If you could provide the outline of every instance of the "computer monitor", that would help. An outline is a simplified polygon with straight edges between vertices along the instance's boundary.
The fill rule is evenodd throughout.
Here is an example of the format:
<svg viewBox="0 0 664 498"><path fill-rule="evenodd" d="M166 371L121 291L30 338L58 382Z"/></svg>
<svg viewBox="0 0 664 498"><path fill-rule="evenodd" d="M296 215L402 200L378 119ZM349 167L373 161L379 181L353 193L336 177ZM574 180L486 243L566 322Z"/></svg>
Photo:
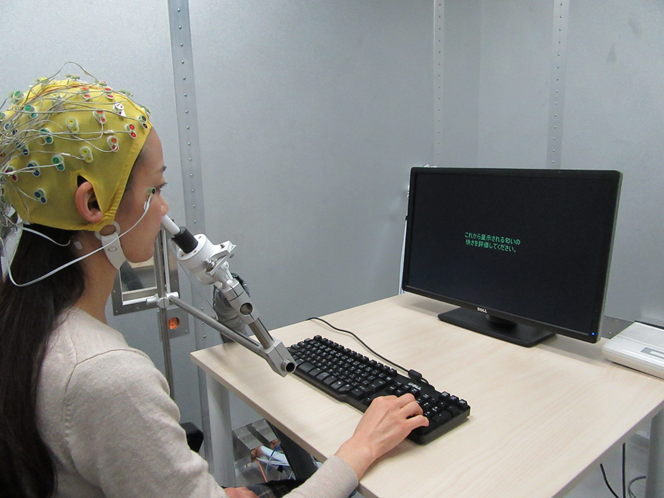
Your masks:
<svg viewBox="0 0 664 498"><path fill-rule="evenodd" d="M411 170L402 286L404 290L456 305L457 309L439 315L440 320L524 346L531 346L556 333L593 343L599 340L622 173L615 171L581 170L451 168L417 167Z"/></svg>

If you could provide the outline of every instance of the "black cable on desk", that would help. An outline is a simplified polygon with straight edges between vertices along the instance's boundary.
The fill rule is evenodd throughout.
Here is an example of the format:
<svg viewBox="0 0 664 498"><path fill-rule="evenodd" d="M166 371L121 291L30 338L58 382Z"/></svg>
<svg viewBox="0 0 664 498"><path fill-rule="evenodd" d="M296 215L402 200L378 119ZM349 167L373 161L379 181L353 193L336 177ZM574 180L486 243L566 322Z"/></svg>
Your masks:
<svg viewBox="0 0 664 498"><path fill-rule="evenodd" d="M407 372L409 378L416 381L420 381L429 385L429 382L417 371L413 370L409 370L398 364L386 358L375 351L354 333L334 326L322 318L316 317L311 317L306 320L312 321L316 320L325 324L336 331L348 334L355 338L360 343L369 351L384 361L405 372Z"/></svg>

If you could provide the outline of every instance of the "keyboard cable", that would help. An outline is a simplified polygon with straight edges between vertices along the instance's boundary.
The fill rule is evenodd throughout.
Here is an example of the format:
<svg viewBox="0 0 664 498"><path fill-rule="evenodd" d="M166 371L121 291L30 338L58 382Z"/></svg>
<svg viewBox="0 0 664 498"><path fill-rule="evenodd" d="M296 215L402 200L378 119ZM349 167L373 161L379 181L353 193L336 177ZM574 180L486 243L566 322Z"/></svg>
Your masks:
<svg viewBox="0 0 664 498"><path fill-rule="evenodd" d="M629 497L630 498L637 498L635 494L632 490L632 487L637 481L646 480L647 476L644 475L633 478L627 485L626 480L626 446L625 442L622 446L622 476L623 498ZM615 498L620 498L618 494L613 489L609 483L603 464L600 464L600 469L605 483L609 490Z"/></svg>
<svg viewBox="0 0 664 498"><path fill-rule="evenodd" d="M309 317L307 321L319 321L331 328L337 331L351 335L353 337L369 351L387 363L407 373L408 377L412 380L422 382L429 385L429 382L418 371L410 369L410 370L386 358L375 351L354 333L348 330L341 329L318 317Z"/></svg>

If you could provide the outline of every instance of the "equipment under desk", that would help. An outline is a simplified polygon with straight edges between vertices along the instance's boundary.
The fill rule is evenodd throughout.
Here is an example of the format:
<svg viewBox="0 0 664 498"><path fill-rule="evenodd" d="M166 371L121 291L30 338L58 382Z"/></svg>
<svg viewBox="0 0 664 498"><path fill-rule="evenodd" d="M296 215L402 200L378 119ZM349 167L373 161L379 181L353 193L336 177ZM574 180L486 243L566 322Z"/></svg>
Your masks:
<svg viewBox="0 0 664 498"><path fill-rule="evenodd" d="M441 303L409 293L325 316L331 324L354 331L374 349L394 361L417 368L434 385L461 394L472 403L472 413L467 421L423 447L407 440L377 462L362 479L359 490L365 498L415 496L419 498L484 497L537 498L562 497L641 425L664 408L664 381L611 363L600 355L602 342L594 345L559 336L529 349L487 337L439 321L436 315L447 308ZM193 360L208 374L208 390L221 383L321 461L333 454L352 433L362 413L314 389L294 375L282 378L274 374L260 357L231 343L192 353ZM353 338L324 329L314 322L303 322L272 331L284 344L291 344L321 334L358 352L361 347Z"/></svg>

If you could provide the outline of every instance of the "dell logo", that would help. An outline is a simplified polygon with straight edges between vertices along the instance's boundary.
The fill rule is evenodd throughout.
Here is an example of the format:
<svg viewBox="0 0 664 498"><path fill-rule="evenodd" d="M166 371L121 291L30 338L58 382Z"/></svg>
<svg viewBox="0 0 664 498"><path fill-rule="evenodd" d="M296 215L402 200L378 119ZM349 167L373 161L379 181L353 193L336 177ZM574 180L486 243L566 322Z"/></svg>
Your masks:
<svg viewBox="0 0 664 498"><path fill-rule="evenodd" d="M480 312L487 314L488 313L486 309L481 307L477 307L477 311Z"/></svg>

